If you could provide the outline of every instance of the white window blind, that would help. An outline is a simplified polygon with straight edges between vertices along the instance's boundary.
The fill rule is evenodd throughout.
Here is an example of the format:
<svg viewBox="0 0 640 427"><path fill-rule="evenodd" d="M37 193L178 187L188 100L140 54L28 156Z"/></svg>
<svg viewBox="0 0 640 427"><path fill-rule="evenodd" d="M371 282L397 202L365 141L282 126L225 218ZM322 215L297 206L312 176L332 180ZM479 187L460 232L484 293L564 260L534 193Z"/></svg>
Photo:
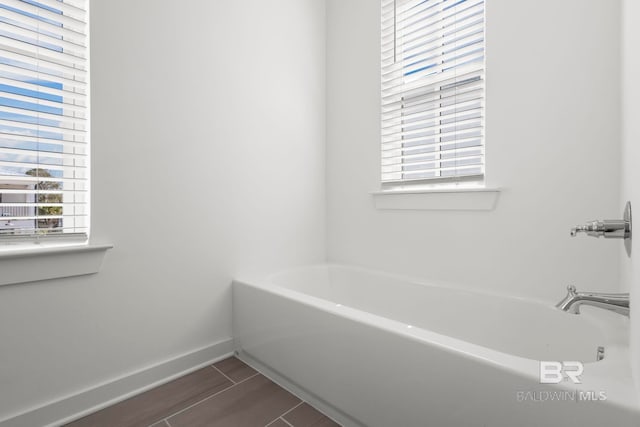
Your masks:
<svg viewBox="0 0 640 427"><path fill-rule="evenodd" d="M68 236L83 237L88 233L88 177L89 152L88 123L87 0L0 0L0 240L18 235L27 237Z"/></svg>
<svg viewBox="0 0 640 427"><path fill-rule="evenodd" d="M484 60L485 53L484 36L484 0L382 0L381 56L382 116L382 182L388 184L414 182L481 180L484 174Z"/></svg>

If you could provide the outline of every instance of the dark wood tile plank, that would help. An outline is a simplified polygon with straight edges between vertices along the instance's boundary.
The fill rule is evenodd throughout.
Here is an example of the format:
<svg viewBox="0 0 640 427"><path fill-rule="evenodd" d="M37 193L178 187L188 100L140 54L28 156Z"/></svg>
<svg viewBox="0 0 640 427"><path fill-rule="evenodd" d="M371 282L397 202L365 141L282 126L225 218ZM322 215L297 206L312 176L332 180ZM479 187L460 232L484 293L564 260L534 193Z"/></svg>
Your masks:
<svg viewBox="0 0 640 427"><path fill-rule="evenodd" d="M247 380L235 385L227 390L200 403L168 419L172 427L248 427L264 426L288 410L300 403L300 399L296 397L261 375L257 375Z"/></svg>
<svg viewBox="0 0 640 427"><path fill-rule="evenodd" d="M291 426L279 418L272 423L267 426L269 427L289 427Z"/></svg>
<svg viewBox="0 0 640 427"><path fill-rule="evenodd" d="M316 410L311 406L305 402L296 408L281 417L284 419L295 427L302 426L300 427L312 425L315 422L320 420L324 415Z"/></svg>
<svg viewBox="0 0 640 427"><path fill-rule="evenodd" d="M185 376L87 416L67 425L69 427L146 427L213 394L229 387L234 384L213 368L209 366Z"/></svg>
<svg viewBox="0 0 640 427"><path fill-rule="evenodd" d="M339 427L341 426L329 418L325 416L325 417L314 424L313 423L313 427Z"/></svg>
<svg viewBox="0 0 640 427"><path fill-rule="evenodd" d="M334 422L323 414L318 411L307 403L302 404L281 417L295 427L317 427L321 426L325 427L334 426L340 426Z"/></svg>
<svg viewBox="0 0 640 427"><path fill-rule="evenodd" d="M239 382L248 378L257 373L256 371L235 357L233 357L220 361L214 364L215 367L221 371L224 375L228 376L231 380L235 382Z"/></svg>

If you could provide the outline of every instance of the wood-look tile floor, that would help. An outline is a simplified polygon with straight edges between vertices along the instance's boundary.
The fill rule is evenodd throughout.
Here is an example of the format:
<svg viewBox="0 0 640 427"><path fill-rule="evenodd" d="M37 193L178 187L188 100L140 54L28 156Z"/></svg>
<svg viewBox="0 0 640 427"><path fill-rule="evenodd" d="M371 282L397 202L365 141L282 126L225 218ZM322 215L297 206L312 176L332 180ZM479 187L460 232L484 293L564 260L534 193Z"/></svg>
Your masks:
<svg viewBox="0 0 640 427"><path fill-rule="evenodd" d="M339 427L339 425L297 397L277 385L235 357L231 357L89 415L66 425L72 427L239 427Z"/></svg>

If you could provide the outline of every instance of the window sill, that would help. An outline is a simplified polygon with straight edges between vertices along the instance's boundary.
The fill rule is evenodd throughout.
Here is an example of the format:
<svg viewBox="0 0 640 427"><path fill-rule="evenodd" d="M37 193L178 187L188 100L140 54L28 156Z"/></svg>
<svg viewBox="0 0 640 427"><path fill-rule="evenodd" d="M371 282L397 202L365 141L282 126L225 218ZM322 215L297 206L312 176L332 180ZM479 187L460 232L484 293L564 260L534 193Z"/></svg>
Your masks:
<svg viewBox="0 0 640 427"><path fill-rule="evenodd" d="M372 192L375 207L380 210L449 210L472 211L492 211L496 207L500 192L500 188L470 188L468 189L440 189L418 190L392 190Z"/></svg>
<svg viewBox="0 0 640 427"><path fill-rule="evenodd" d="M83 275L94 274L99 271L106 251L112 248L111 244L98 245L94 244L77 244L73 245L45 245L35 248L28 247L4 248L0 249L0 270L2 274L0 278L0 286Z"/></svg>

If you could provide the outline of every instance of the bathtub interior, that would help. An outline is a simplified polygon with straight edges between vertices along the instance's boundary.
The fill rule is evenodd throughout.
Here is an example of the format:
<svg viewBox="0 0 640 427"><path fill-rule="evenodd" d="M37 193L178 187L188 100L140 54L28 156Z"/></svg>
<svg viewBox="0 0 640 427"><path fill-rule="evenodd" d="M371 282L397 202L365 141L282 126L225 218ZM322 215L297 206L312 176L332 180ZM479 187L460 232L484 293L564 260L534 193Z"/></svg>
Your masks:
<svg viewBox="0 0 640 427"><path fill-rule="evenodd" d="M296 269L270 276L269 283L294 292L371 313L416 327L515 356L536 360L575 360L587 363L597 362L598 347L608 347L620 341L621 331L629 326L617 316L586 309L580 316L563 312L549 304L512 297L486 294L465 289L431 285L400 277L356 268L333 265L323 265Z"/></svg>

